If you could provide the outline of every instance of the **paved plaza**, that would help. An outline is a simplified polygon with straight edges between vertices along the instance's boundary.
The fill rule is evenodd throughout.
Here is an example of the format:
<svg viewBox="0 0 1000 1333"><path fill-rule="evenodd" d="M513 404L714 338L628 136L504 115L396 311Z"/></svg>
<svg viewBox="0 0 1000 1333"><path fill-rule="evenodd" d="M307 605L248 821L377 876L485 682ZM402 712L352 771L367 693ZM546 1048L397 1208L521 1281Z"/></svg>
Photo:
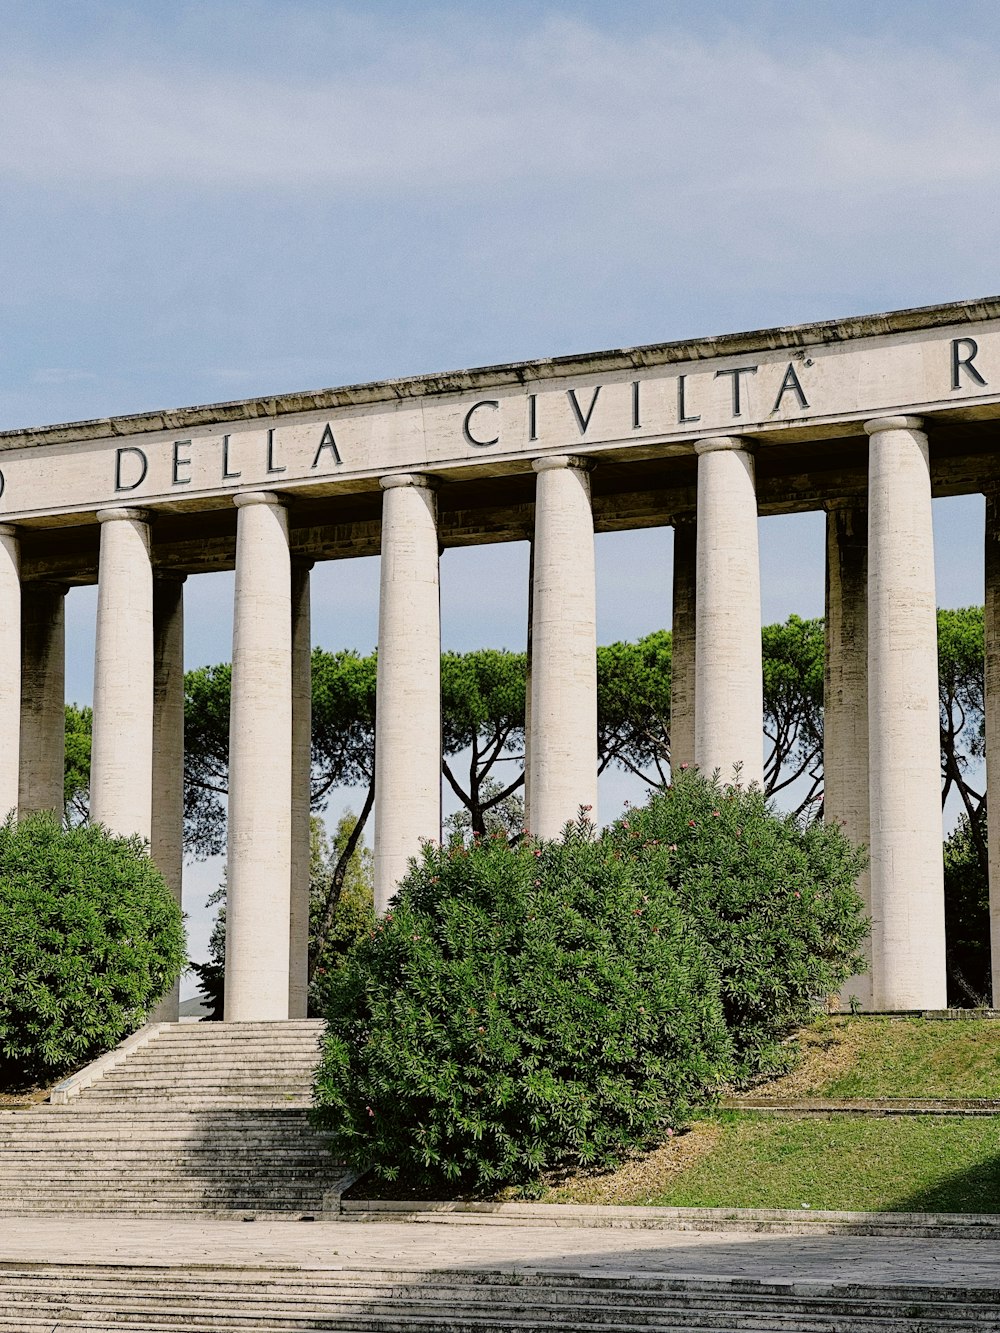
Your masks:
<svg viewBox="0 0 1000 1333"><path fill-rule="evenodd" d="M0 1266L29 1264L242 1265L253 1268L355 1269L425 1272L444 1268L551 1273L665 1275L671 1277L875 1285L941 1284L957 1287L1000 1287L1000 1249L993 1240L913 1239L837 1236L783 1236L744 1232L677 1232L463 1223L385 1223L211 1220L98 1217L10 1217L0 1218Z"/></svg>

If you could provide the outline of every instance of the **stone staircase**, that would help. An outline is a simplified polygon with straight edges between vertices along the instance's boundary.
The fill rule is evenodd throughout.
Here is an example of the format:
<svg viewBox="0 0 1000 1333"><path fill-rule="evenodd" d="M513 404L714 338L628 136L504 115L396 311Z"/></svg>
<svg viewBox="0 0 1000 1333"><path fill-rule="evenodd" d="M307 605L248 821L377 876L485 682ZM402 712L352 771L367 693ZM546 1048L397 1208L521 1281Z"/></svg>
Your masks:
<svg viewBox="0 0 1000 1333"><path fill-rule="evenodd" d="M52 1093L54 1104L0 1113L0 1213L26 1212L160 1214L200 1212L251 1215L314 1215L322 1212L326 1193L338 1190L348 1173L331 1158L324 1139L308 1122L312 1076L317 1060L322 1022L296 1021L267 1023L162 1025L141 1034Z"/></svg>
<svg viewBox="0 0 1000 1333"><path fill-rule="evenodd" d="M992 1333L1000 1331L1000 1291L924 1286L838 1284L561 1273L508 1273L458 1270L430 1272L335 1269L66 1266L53 1264L0 1267L0 1330L90 1331L184 1329L188 1333L251 1330L255 1333L299 1333L306 1330L367 1330L371 1333L398 1333L419 1328L426 1333L458 1333L481 1328L500 1333L530 1333L544 1329L579 1330L616 1329L634 1333L674 1330L701 1333L752 1330L757 1333Z"/></svg>

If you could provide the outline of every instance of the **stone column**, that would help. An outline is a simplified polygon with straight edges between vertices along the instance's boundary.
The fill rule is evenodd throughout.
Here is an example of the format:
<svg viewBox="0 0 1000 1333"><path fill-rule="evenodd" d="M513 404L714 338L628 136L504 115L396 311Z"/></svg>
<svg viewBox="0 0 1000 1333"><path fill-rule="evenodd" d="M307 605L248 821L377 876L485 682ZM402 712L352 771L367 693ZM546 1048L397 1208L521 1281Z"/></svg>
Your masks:
<svg viewBox="0 0 1000 1333"><path fill-rule="evenodd" d="M879 1010L938 1009L946 1006L946 992L937 639L930 472L928 442L919 418L901 416L875 419L864 424L869 437L868 689L870 756L871 892L877 915L872 940L873 1004Z"/></svg>
<svg viewBox="0 0 1000 1333"><path fill-rule="evenodd" d="M183 576L155 574L153 584L154 725L153 734L152 786L153 792L151 854L180 908L182 900L184 786L184 685ZM149 1022L177 1022L179 1018L179 981L149 1014Z"/></svg>
<svg viewBox="0 0 1000 1333"><path fill-rule="evenodd" d="M65 584L28 583L22 587L22 649L19 814L51 811L62 820L64 808L65 695Z"/></svg>
<svg viewBox="0 0 1000 1333"><path fill-rule="evenodd" d="M90 805L92 820L119 835L137 835L149 842L152 822L152 761L154 717L153 650L153 580L150 559L150 534L147 516L143 510L123 508L97 511L101 527L94 689Z"/></svg>
<svg viewBox="0 0 1000 1333"><path fill-rule="evenodd" d="M695 762L696 599L697 539L695 515L681 515L674 519L673 590L672 601L670 733L671 773L675 774Z"/></svg>
<svg viewBox="0 0 1000 1333"><path fill-rule="evenodd" d="M311 675L310 562L294 560L291 569L292 639L292 784L291 807L292 830L291 855L289 1019L307 1018L308 1009L310 894L311 720Z"/></svg>
<svg viewBox="0 0 1000 1333"><path fill-rule="evenodd" d="M1000 793L1000 491L991 491L986 497L985 560L985 749L987 792ZM994 1008L1000 1006L1000 796L991 804L987 802L987 829L989 868L989 899L991 955L992 1001Z"/></svg>
<svg viewBox="0 0 1000 1333"><path fill-rule="evenodd" d="M867 584L868 568L867 511L865 505L839 500L828 505L826 529L825 658L823 755L824 769L824 819L840 824L853 843L869 844L868 710L867 683ZM871 939L864 944L868 967L864 974L850 978L841 989L841 1008L848 1009L853 997L862 1010L872 1009ZM870 873L864 871L857 886L870 916L877 915L871 899Z"/></svg>
<svg viewBox="0 0 1000 1333"><path fill-rule="evenodd" d="M531 813L531 706L532 656L533 652L532 635L534 572L534 540L529 541L529 563L526 654L523 770L524 776L524 830L532 832Z"/></svg>
<svg viewBox="0 0 1000 1333"><path fill-rule="evenodd" d="M238 510L230 731L225 999L225 1021L268 1021L288 1018L291 864L292 721L292 628L291 579L287 513L280 497L270 492L247 492L233 497Z"/></svg>
<svg viewBox="0 0 1000 1333"><path fill-rule="evenodd" d="M541 838L557 838L566 822L575 820L582 806L597 821L597 738L596 607L594 533L587 464L568 455L535 459L536 487L533 572L530 765L531 832Z"/></svg>
<svg viewBox="0 0 1000 1333"><path fill-rule="evenodd" d="M723 782L733 782L734 765L741 764L741 784L763 783L763 696L758 532L754 464L743 440L738 437L710 437L697 442L698 468L696 605L695 759L703 774L710 775L717 769Z"/></svg>
<svg viewBox="0 0 1000 1333"><path fill-rule="evenodd" d="M382 478L383 498L377 681L374 862L376 911L384 913L411 858L419 854L421 840L439 840L441 828L441 738L439 557L436 497L427 477L403 473Z"/></svg>
<svg viewBox="0 0 1000 1333"><path fill-rule="evenodd" d="M19 793L20 720L21 706L21 615L20 546L16 528L0 523L0 822L11 812L17 812Z"/></svg>

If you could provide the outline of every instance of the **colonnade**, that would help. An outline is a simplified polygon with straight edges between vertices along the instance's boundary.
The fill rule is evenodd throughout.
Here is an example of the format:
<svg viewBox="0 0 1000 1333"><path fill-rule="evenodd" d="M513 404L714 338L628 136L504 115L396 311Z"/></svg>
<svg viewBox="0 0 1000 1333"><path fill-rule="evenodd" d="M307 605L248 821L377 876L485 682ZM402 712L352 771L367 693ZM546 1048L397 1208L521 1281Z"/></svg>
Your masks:
<svg viewBox="0 0 1000 1333"><path fill-rule="evenodd" d="M903 1009L945 1006L945 980L934 577L928 439L916 418L892 417L866 422L870 446L869 502L832 503L827 518L826 814L871 846L871 870L861 883L873 917L871 974L850 984L866 1008ZM234 1022L305 1016L308 941L310 688L309 565L292 557L286 499L276 492L238 492L228 822L226 1018ZM111 507L97 512L101 527L91 788L91 815L117 833L141 835L179 898L183 801L183 578L158 574L151 558L150 511ZM675 523L672 715L673 759L749 783L762 781L760 586L753 445L735 435L698 440L697 508L666 517ZM384 910L421 839L439 837L441 824L439 539L434 479L417 473L383 477L374 840L377 906ZM582 805L596 809L597 733L594 537L589 462L567 454L536 459L526 780L528 826L537 836L554 837ZM61 808L63 750L63 592L57 585L20 583L18 530L0 528L0 809ZM986 619L1000 642L1000 543L993 506L994 607ZM986 730L1000 738L1000 717L993 709ZM156 1016L177 1015L174 994Z"/></svg>

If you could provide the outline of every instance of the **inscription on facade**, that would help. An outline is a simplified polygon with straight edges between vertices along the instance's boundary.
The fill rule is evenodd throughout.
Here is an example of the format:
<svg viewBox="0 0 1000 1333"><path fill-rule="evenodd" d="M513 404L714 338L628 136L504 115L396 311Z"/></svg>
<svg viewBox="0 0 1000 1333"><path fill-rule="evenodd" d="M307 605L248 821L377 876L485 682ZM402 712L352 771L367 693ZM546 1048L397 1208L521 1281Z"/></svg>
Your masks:
<svg viewBox="0 0 1000 1333"><path fill-rule="evenodd" d="M476 395L448 391L385 395L384 400L276 419L203 426L176 433L122 430L117 438L72 440L72 427L66 428L66 440L7 449L0 472L0 516L4 521L48 513L93 509L126 497L133 503L259 487L303 488L343 477L442 467L470 460L634 444L675 444L707 434L795 428L805 422L862 419L890 412L947 406L958 398L988 398L1000 367L1000 321L976 325L976 338L952 328L762 352L752 358L711 357L622 369L614 361L642 361L642 350L593 358L611 365L605 370L512 383L500 373L494 388Z"/></svg>

